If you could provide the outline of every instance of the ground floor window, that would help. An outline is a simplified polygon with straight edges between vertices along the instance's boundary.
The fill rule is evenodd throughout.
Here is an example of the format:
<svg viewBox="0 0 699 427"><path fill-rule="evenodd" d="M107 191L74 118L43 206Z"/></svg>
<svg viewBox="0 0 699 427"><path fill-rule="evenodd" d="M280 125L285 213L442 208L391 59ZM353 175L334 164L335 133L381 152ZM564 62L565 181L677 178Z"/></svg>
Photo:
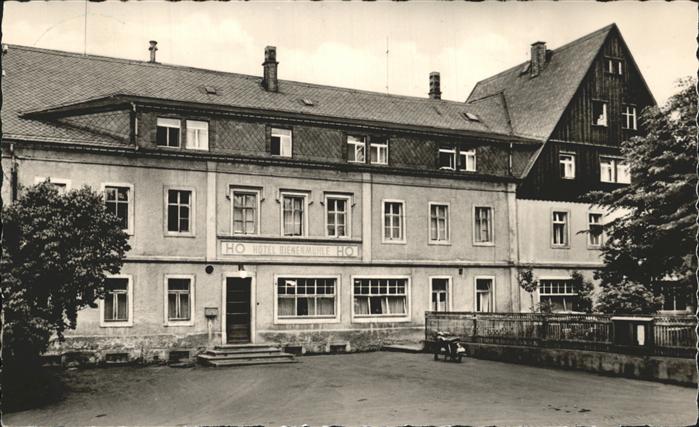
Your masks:
<svg viewBox="0 0 699 427"><path fill-rule="evenodd" d="M449 280L448 278L431 278L431 307L432 311L448 311L448 302Z"/></svg>
<svg viewBox="0 0 699 427"><path fill-rule="evenodd" d="M663 298L663 304L661 310L666 311L687 311L693 304L693 294L694 290L690 287L671 280L658 282L655 286L657 295L661 295Z"/></svg>
<svg viewBox="0 0 699 427"><path fill-rule="evenodd" d="M408 279L398 279L356 278L353 285L354 301L354 316L370 316L407 315L407 301Z"/></svg>
<svg viewBox="0 0 699 427"><path fill-rule="evenodd" d="M337 278L313 278L279 277L276 284L277 288L277 317L281 319L308 318L333 318L336 314L336 300Z"/></svg>
<svg viewBox="0 0 699 427"><path fill-rule="evenodd" d="M494 299L493 288L494 278L476 278L476 294L475 298L476 308L475 312L494 312Z"/></svg>
<svg viewBox="0 0 699 427"><path fill-rule="evenodd" d="M191 320L192 297L192 278L188 277L167 277L167 305L168 321L187 321Z"/></svg>
<svg viewBox="0 0 699 427"><path fill-rule="evenodd" d="M107 327L132 326L132 299L131 276L119 276L117 277L109 277L105 279L105 293L101 302L100 315L101 326Z"/></svg>
<svg viewBox="0 0 699 427"><path fill-rule="evenodd" d="M566 312L573 311L577 305L578 299L578 294L574 287L572 280L566 279L557 279L553 280L541 279L539 289L540 303L548 303L553 312Z"/></svg>

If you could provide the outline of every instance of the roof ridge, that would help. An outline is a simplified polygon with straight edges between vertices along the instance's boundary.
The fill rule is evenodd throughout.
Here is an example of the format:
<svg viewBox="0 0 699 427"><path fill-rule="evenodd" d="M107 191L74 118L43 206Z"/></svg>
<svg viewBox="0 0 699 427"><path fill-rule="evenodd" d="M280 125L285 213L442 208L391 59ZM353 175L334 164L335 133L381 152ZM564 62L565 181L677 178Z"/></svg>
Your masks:
<svg viewBox="0 0 699 427"><path fill-rule="evenodd" d="M184 65L164 63L159 62L153 63L148 61L92 54L84 54L68 51L13 44L6 44L10 49L10 53L14 49L39 52L48 54L112 62L125 63L149 67L155 66L194 72L203 72L221 75L226 75L235 76L248 79L259 79L261 82L262 76L251 75L228 71L215 70ZM439 103L466 106L465 102L460 101L425 98L409 95L391 94L367 90L299 81L295 80L279 79L279 83L290 83L296 85L341 90L351 93L361 93L384 97L389 97L428 103Z"/></svg>

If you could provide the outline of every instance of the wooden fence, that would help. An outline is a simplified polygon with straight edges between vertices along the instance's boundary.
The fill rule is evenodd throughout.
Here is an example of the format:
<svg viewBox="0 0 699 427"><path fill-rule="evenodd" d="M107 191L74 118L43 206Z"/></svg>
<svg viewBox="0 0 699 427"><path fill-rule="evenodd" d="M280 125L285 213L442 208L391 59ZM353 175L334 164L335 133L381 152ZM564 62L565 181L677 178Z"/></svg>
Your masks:
<svg viewBox="0 0 699 427"><path fill-rule="evenodd" d="M510 313L438 312L426 312L425 333L425 340L428 345L434 341L437 331L460 337L465 342L589 350L622 353L691 358L695 356L697 341L695 330L697 324L696 317L690 315L674 316L655 316L619 317L600 314L560 314Z"/></svg>

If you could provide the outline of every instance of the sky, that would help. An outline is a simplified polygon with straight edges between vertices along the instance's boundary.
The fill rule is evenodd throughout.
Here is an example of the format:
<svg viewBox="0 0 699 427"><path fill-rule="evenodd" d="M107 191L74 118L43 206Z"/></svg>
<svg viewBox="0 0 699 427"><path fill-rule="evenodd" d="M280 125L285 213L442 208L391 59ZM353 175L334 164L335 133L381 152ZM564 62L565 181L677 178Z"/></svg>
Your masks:
<svg viewBox="0 0 699 427"><path fill-rule="evenodd" d="M293 80L382 92L427 97L430 71L441 72L442 99L464 101L476 82L527 60L532 42L543 41L552 49L612 23L617 24L657 101L661 104L676 91L676 79L696 74L697 4L689 2L623 2L599 3L575 1L551 3L537 2L361 2L326 2L296 3L277 1L244 2L115 2L91 3L75 0L62 2L4 3L2 43L6 43L131 59L148 60L148 40L158 40L158 62L261 76L264 46L276 45L280 79Z"/></svg>

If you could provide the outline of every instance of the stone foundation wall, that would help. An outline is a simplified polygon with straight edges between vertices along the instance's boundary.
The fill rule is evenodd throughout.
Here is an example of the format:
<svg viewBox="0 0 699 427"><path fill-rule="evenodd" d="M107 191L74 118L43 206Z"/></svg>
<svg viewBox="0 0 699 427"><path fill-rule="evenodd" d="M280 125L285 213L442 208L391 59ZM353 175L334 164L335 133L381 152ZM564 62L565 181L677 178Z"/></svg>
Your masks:
<svg viewBox="0 0 699 427"><path fill-rule="evenodd" d="M389 328L348 330L338 331L296 331L290 330L260 334L264 342L273 343L279 346L301 354L308 353L355 352L380 350L384 346L390 344L409 343L418 342L424 338L424 326L394 329Z"/></svg>

